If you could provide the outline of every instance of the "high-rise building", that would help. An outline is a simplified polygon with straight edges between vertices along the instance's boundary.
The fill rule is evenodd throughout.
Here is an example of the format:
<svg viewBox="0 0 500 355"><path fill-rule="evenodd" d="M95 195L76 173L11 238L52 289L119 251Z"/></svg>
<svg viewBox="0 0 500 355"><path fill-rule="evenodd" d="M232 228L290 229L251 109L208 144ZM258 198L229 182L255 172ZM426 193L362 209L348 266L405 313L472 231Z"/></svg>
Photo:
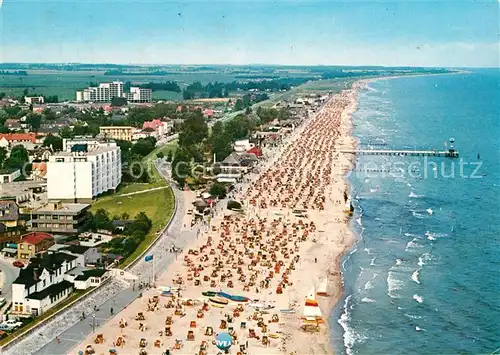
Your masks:
<svg viewBox="0 0 500 355"><path fill-rule="evenodd" d="M127 101L132 102L151 102L152 100L152 89L147 89L136 87L131 87L130 89L130 93L126 93L126 95Z"/></svg>
<svg viewBox="0 0 500 355"><path fill-rule="evenodd" d="M114 81L110 83L101 83L96 87L90 87L76 92L76 102L110 102L113 97L122 97L131 102L152 102L152 89L145 89L137 87L132 87L129 93L124 93L124 83L120 81Z"/></svg>
<svg viewBox="0 0 500 355"><path fill-rule="evenodd" d="M52 156L47 164L47 195L49 200L60 200L66 202L89 202L97 196L105 192L116 189L121 182L121 154L120 149L115 142L96 142L96 140L88 140L82 139L76 141L64 142L65 151L56 154Z"/></svg>

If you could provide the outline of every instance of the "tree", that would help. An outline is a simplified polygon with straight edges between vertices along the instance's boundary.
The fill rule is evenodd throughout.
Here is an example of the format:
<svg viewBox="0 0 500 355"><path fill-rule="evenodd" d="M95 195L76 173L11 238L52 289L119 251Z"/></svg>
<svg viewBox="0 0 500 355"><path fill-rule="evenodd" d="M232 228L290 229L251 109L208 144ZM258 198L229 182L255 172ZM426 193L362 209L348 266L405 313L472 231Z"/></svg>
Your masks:
<svg viewBox="0 0 500 355"><path fill-rule="evenodd" d="M39 114L31 113L27 115L26 119L26 123L30 126L32 130L36 132L39 130L41 123L42 118Z"/></svg>
<svg viewBox="0 0 500 355"><path fill-rule="evenodd" d="M177 150L171 165L171 173L172 177L178 184L182 189L186 183L186 179L190 174L190 163L189 158L187 152L183 148L179 147Z"/></svg>
<svg viewBox="0 0 500 355"><path fill-rule="evenodd" d="M252 110L250 106L248 106L247 108L246 106L245 114L248 115L252 113Z"/></svg>
<svg viewBox="0 0 500 355"><path fill-rule="evenodd" d="M225 198L227 193L226 185L217 181L213 183L209 191L210 195L219 197L221 199Z"/></svg>
<svg viewBox="0 0 500 355"><path fill-rule="evenodd" d="M149 137L145 138L141 138L132 146L131 151L132 154L136 154L142 157L146 156L154 150L156 145L156 139L153 137Z"/></svg>
<svg viewBox="0 0 500 355"><path fill-rule="evenodd" d="M102 229L109 230L113 230L113 225L109 214L105 209L101 208L99 209L98 209L93 217L93 229L96 230Z"/></svg>
<svg viewBox="0 0 500 355"><path fill-rule="evenodd" d="M44 102L47 103L57 103L59 102L58 97L57 95L52 95L54 96L43 96L44 98Z"/></svg>
<svg viewBox="0 0 500 355"><path fill-rule="evenodd" d="M62 138L50 134L44 139L43 144L43 146L50 147L55 151L61 151L63 148L63 142Z"/></svg>
<svg viewBox="0 0 500 355"><path fill-rule="evenodd" d="M4 163L8 153L6 149L7 148L1 147L0 148L0 167L3 166Z"/></svg>
<svg viewBox="0 0 500 355"><path fill-rule="evenodd" d="M140 212L139 214L134 217L134 222L126 227L124 233L128 235L132 235L140 238L144 238L152 227L152 221L144 212Z"/></svg>
<svg viewBox="0 0 500 355"><path fill-rule="evenodd" d="M208 137L208 127L206 122L201 111L197 110L191 114L183 123L182 130L179 134L179 146L186 148L190 147L194 145L202 143L204 139Z"/></svg>
<svg viewBox="0 0 500 355"><path fill-rule="evenodd" d="M163 159L165 156L163 152L159 152L157 153L156 154L157 158L159 159Z"/></svg>
<svg viewBox="0 0 500 355"><path fill-rule="evenodd" d="M234 110L237 111L243 110L244 109L244 105L242 100L240 99L238 99L235 104L234 106Z"/></svg>
<svg viewBox="0 0 500 355"><path fill-rule="evenodd" d="M12 148L9 158L4 162L4 167L10 169L19 169L23 168L24 165L29 162L29 155L25 147L21 145L17 145Z"/></svg>
<svg viewBox="0 0 500 355"><path fill-rule="evenodd" d="M63 138L72 138L74 135L73 130L68 126L66 126L62 128L59 133L62 139Z"/></svg>
<svg viewBox="0 0 500 355"><path fill-rule="evenodd" d="M127 99L122 97L113 97L111 100L111 105L115 107L127 106Z"/></svg>
<svg viewBox="0 0 500 355"><path fill-rule="evenodd" d="M0 109L0 125L4 125L6 121L9 117L8 113L2 109Z"/></svg>
<svg viewBox="0 0 500 355"><path fill-rule="evenodd" d="M169 150L167 154L167 161L170 162L171 162L173 157L173 153L172 150Z"/></svg>
<svg viewBox="0 0 500 355"><path fill-rule="evenodd" d="M55 120L56 118L56 113L51 110L52 109L46 108L42 111L42 113L43 117L47 120Z"/></svg>
<svg viewBox="0 0 500 355"><path fill-rule="evenodd" d="M194 98L194 94L192 92L185 90L183 92L183 100L189 100Z"/></svg>
<svg viewBox="0 0 500 355"><path fill-rule="evenodd" d="M212 128L210 139L210 143L212 154L215 154L215 158L217 161L221 161L227 157L232 151L232 143L231 136L225 131L224 124L220 122L216 122Z"/></svg>

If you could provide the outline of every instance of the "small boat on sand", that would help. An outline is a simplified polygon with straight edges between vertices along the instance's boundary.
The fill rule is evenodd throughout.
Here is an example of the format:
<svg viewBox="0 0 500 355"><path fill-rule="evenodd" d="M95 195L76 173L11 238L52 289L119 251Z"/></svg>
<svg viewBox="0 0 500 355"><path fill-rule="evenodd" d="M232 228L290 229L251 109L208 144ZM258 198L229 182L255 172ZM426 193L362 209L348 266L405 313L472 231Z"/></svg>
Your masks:
<svg viewBox="0 0 500 355"><path fill-rule="evenodd" d="M280 309L280 312L283 313L292 314L296 312L294 309L290 308L286 309Z"/></svg>
<svg viewBox="0 0 500 355"><path fill-rule="evenodd" d="M223 292L218 292L216 295L219 297L224 298L230 300L234 302L248 302L249 300L248 298L243 296L231 295L227 293Z"/></svg>
<svg viewBox="0 0 500 355"><path fill-rule="evenodd" d="M212 297L216 296L217 292L213 291L206 291L202 292L202 295L208 297Z"/></svg>
<svg viewBox="0 0 500 355"><path fill-rule="evenodd" d="M209 298L210 302L211 302L218 305L227 305L229 301L226 299L219 297L216 296L214 297Z"/></svg>

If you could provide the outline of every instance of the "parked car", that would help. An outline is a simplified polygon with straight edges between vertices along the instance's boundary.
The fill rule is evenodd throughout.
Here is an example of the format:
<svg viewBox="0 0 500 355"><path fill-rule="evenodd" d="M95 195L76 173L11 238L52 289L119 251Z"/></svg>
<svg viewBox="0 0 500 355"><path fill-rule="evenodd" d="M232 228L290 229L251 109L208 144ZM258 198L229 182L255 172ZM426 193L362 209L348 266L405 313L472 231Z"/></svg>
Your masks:
<svg viewBox="0 0 500 355"><path fill-rule="evenodd" d="M10 319L12 320L8 320L0 324L0 330L13 330L21 326L22 326L22 322L16 321L18 320Z"/></svg>
<svg viewBox="0 0 500 355"><path fill-rule="evenodd" d="M13 262L13 266L20 268L23 268L24 267L24 263L18 260L17 260Z"/></svg>

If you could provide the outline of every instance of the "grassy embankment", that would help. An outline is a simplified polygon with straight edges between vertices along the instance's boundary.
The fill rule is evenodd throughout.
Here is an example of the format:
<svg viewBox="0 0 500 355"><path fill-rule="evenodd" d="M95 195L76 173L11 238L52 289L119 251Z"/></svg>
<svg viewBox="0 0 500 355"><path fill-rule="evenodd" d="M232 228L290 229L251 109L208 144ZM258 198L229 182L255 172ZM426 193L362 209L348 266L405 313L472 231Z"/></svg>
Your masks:
<svg viewBox="0 0 500 355"><path fill-rule="evenodd" d="M112 216L126 213L132 218L143 211L152 221L152 227L149 233L136 250L121 263L120 267L126 267L147 248L156 237L158 232L166 225L171 218L174 210L174 196L171 189L155 168L153 162L156 158L156 154L160 152L166 155L169 150L175 150L177 142L173 141L163 146L156 148L154 151L144 158L145 165L150 174L150 183L146 184L138 184L134 183L125 185L115 194L99 198L96 202L92 204L91 211L95 213L99 209L104 209ZM128 196L122 196L125 194L144 191L144 192ZM157 187L164 187L164 189L159 189L151 191L145 191Z"/></svg>

